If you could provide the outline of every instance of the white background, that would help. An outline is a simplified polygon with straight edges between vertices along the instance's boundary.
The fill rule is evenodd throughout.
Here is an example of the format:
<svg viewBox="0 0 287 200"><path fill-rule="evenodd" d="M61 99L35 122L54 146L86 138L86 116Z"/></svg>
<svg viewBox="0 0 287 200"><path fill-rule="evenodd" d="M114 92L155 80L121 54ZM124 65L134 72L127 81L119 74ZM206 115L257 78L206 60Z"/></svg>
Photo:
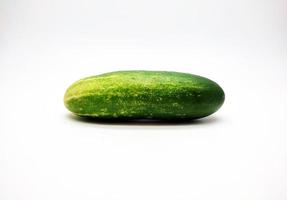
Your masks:
<svg viewBox="0 0 287 200"><path fill-rule="evenodd" d="M192 199L201 200L287 200L287 194L287 52L287 0L101 0L50 0L1 0L0 5L0 200L95 200L136 200L188 200ZM63 95L69 85L80 78L110 71L133 69L181 71L205 76L219 83L226 92L226 101L222 108L215 114L197 122L182 124L122 123L115 124L83 122L74 118L63 106Z"/></svg>

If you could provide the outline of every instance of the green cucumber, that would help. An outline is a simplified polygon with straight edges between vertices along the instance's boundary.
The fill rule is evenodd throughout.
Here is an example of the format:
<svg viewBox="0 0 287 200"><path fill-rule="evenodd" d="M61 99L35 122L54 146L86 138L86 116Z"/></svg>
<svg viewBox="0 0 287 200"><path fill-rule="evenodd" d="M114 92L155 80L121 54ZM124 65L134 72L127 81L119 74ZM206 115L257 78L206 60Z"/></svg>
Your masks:
<svg viewBox="0 0 287 200"><path fill-rule="evenodd" d="M117 71L85 78L80 80L71 85L67 90L64 97L64 101L66 108L76 115L101 119L112 119L119 120L142 119L175 120L185 120L201 118L209 115L217 111L223 104L225 97L224 91L218 84L206 78L199 76L186 73L163 71Z"/></svg>

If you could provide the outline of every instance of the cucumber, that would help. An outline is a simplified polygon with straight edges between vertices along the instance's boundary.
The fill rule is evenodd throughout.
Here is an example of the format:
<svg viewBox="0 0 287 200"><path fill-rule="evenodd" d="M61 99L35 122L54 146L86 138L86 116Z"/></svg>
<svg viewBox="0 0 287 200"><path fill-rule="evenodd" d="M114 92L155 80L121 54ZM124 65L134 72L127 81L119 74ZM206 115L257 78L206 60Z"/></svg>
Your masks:
<svg viewBox="0 0 287 200"><path fill-rule="evenodd" d="M206 78L199 76L186 73L163 71L117 71L85 78L78 81L71 85L67 90L64 97L64 103L68 110L79 116L101 119L121 120L142 119L171 120L190 120L205 117L217 111L223 104L225 96L224 92L218 84Z"/></svg>

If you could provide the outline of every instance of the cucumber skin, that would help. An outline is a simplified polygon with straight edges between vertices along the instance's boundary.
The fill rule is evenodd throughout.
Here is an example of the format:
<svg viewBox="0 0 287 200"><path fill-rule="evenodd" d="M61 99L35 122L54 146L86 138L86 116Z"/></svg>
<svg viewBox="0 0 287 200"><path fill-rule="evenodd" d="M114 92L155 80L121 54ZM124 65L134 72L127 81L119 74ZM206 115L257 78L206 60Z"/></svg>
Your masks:
<svg viewBox="0 0 287 200"><path fill-rule="evenodd" d="M80 80L71 85L67 90L64 97L64 103L68 110L79 116L90 117L99 119L116 120L146 119L169 120L187 120L205 117L217 111L223 104L225 97L224 91L218 84L206 78L199 76L180 72L160 71L118 71L85 78Z"/></svg>

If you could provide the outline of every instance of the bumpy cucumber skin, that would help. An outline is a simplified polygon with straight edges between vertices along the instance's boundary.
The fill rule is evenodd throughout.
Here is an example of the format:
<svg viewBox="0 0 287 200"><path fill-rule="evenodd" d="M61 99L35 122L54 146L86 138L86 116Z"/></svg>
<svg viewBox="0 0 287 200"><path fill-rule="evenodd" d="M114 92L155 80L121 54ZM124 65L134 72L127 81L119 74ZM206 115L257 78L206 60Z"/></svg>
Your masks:
<svg viewBox="0 0 287 200"><path fill-rule="evenodd" d="M86 78L80 80L71 85L67 90L64 97L64 101L66 108L78 116L82 116L108 120L113 119L125 120L138 119L177 120L190 120L205 117L217 111L223 104L225 97L224 91L218 84L206 78L199 76L185 73L164 71L116 71Z"/></svg>

